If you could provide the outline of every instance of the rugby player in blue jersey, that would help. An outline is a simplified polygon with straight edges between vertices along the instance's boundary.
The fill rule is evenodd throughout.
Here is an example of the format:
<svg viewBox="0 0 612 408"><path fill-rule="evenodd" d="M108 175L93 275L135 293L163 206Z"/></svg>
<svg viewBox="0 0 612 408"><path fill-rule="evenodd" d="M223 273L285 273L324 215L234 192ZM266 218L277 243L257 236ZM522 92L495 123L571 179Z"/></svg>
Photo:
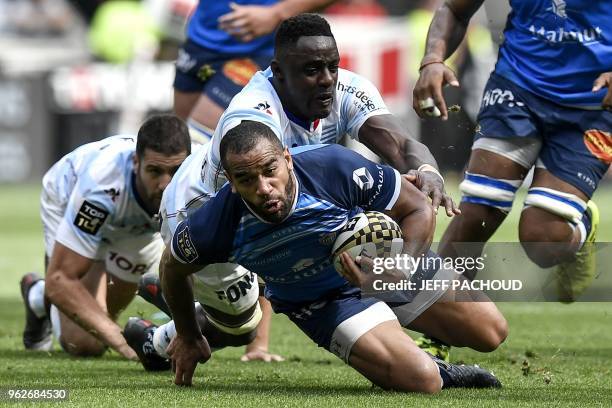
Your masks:
<svg viewBox="0 0 612 408"><path fill-rule="evenodd" d="M435 224L434 211L426 196L391 167L374 163L339 145L313 145L287 150L272 130L259 122L244 121L226 133L220 145L221 161L230 182L178 225L160 263L160 273L165 297L175 320L157 329L148 348L172 358L176 369L175 384L190 385L197 362L205 362L211 357L211 350L198 322L191 281L202 279L203 268L229 262L240 264L266 280L266 295L277 313L283 313L317 344L335 354L377 385L387 389L432 393L448 387L499 387L499 381L485 370L472 366L455 366L434 358L418 348L399 324L436 336L451 344L471 347L480 351L493 351L506 338L507 324L492 302L455 302L448 298L440 302L445 290L405 293L410 299L391 307L375 298L363 298L360 291L334 270L331 251L335 235L352 215L364 209L384 211L398 221L404 234L405 250L414 255L428 252ZM442 279L449 270L422 270L420 279ZM355 269L356 265L349 257L343 256L344 267ZM370 174L370 183L362 183L354 174Z"/></svg>
<svg viewBox="0 0 612 408"><path fill-rule="evenodd" d="M583 0L510 0L511 7L496 65L484 92L471 154L465 177L460 186L463 195L461 205L462 214L451 222L442 239L440 251L443 256L478 256L486 242L504 220L512 206L516 191L531 168L536 166L520 218L519 237L529 258L542 268L556 266L558 300L569 302L576 300L595 277L594 241L599 219L598 209L591 197L612 162L612 36L612 9L608 2ZM441 88L447 84L459 86L456 76L444 63L463 39L469 20L484 1L480 0L447 0L435 14L428 33L425 55L421 62L420 75L414 90L414 107L419 116L441 114L443 120L448 116ZM453 244L460 242L479 242L468 249L459 254Z"/></svg>
<svg viewBox="0 0 612 408"><path fill-rule="evenodd" d="M177 115L188 121L194 141L203 143L210 139L220 117L234 95L240 91L254 73L269 66L273 53L273 32L283 20L303 12L320 9L334 0L251 0L235 2L228 0L205 1L201 0L198 4L188 23L186 41L180 49L176 64L176 75L174 83L174 109Z"/></svg>

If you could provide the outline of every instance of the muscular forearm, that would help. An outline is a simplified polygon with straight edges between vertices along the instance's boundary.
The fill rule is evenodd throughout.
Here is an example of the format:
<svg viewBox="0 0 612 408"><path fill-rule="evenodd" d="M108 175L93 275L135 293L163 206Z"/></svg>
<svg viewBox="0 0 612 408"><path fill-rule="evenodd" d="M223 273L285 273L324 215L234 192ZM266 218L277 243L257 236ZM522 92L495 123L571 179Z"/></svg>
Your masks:
<svg viewBox="0 0 612 408"><path fill-rule="evenodd" d="M61 270L50 270L46 279L46 295L54 305L68 317L108 346L120 352L128 346L121 332L121 328L113 321L101 307L92 295L83 285L80 280L67 277Z"/></svg>
<svg viewBox="0 0 612 408"><path fill-rule="evenodd" d="M202 337L196 319L195 312L193 291L188 276L179 273L175 273L166 265L167 257L172 255L164 253L160 266L160 275L163 294L172 314L178 335L193 339Z"/></svg>
<svg viewBox="0 0 612 408"><path fill-rule="evenodd" d="M454 51L458 48L465 35L470 18L480 6L484 0L477 0L475 1L446 1L435 13L427 35L425 53L422 64L434 61L442 61L451 56Z"/></svg>
<svg viewBox="0 0 612 408"><path fill-rule="evenodd" d="M413 169L417 169L424 164L428 164L437 169L437 164L432 154L426 146L408 135L397 120L391 115L379 115L368 119L360 131L360 140L369 148L383 159L387 163L403 174Z"/></svg>
<svg viewBox="0 0 612 408"><path fill-rule="evenodd" d="M257 333L255 337L251 343L247 347L247 351L258 350L268 351L269 345L269 334L271 322L272 309L270 303L263 296L259 296L259 303L262 310L262 317L257 327Z"/></svg>
<svg viewBox="0 0 612 408"><path fill-rule="evenodd" d="M433 234L435 230L435 218L432 213L430 205L414 211L402 219L399 224L404 236L404 252L412 256L417 257L423 254L426 254L430 247L433 239Z"/></svg>

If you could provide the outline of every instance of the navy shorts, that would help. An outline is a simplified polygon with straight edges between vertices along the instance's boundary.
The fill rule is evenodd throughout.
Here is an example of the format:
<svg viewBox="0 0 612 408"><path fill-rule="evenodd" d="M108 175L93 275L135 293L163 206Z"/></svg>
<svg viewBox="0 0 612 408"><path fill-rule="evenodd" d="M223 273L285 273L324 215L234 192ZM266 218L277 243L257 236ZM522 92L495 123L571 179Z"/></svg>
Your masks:
<svg viewBox="0 0 612 408"><path fill-rule="evenodd" d="M534 94L516 85L503 77L492 73L485 89L478 118L478 130L475 135L475 140L482 138L506 138L527 137L541 139L542 146L538 157L549 172L560 179L572 185L591 197L612 162L612 112L601 110L588 110L562 106Z"/></svg>
<svg viewBox="0 0 612 408"><path fill-rule="evenodd" d="M320 347L322 347L348 362L352 345L366 332L385 321L396 320L396 316L386 304L374 298L362 298L361 290L347 284L313 303L299 304L280 301L270 297L273 310L277 313L283 313Z"/></svg>
<svg viewBox="0 0 612 408"><path fill-rule="evenodd" d="M176 73L173 86L176 90L184 92L201 92L205 94L221 107L226 108L232 99L248 82L257 71L266 69L270 63L273 55L257 56L241 56L222 54L205 49L188 39L179 50L179 54L176 63Z"/></svg>

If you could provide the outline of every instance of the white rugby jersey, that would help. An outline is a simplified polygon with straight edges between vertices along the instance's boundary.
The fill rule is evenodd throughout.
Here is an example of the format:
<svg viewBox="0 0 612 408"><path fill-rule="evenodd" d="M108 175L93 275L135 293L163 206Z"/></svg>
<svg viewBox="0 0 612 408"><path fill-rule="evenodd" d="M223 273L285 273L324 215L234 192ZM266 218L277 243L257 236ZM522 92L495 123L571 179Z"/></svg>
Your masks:
<svg viewBox="0 0 612 408"><path fill-rule="evenodd" d="M323 119L305 123L284 110L280 100L270 81L272 73L270 68L255 74L246 86L233 99L221 118L215 130L202 172L205 188L209 191L218 191L226 181L221 166L219 149L221 138L231 129L244 120L258 121L270 127L286 147L294 147L306 145L338 143L345 133L357 141L360 127L369 117L389 113L379 92L371 82L361 76L346 70L338 69L338 79L331 114Z"/></svg>
<svg viewBox="0 0 612 408"><path fill-rule="evenodd" d="M157 216L152 216L138 203L142 201L135 191L135 178L133 162L136 146L136 136L118 135L81 146L58 161L44 176L42 198L43 206L47 202L52 203L65 211L55 234L55 240L83 256L92 259L103 259L105 254L99 251L102 244L112 244L127 237L145 239L150 236L152 241L156 236L158 225Z"/></svg>

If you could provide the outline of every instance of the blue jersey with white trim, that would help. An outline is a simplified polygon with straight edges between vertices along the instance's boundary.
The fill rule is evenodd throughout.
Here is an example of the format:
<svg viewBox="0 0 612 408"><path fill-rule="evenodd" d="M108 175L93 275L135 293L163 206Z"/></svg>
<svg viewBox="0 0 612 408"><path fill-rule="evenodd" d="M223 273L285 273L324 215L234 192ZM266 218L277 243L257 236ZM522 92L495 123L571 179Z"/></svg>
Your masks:
<svg viewBox="0 0 612 408"><path fill-rule="evenodd" d="M187 37L197 44L209 50L215 51L222 54L235 55L273 55L273 33L256 38L251 41L245 42L238 41L227 32L219 28L219 17L231 12L230 3L234 3L242 5L271 6L279 2L277 0L200 0L195 11L188 24L187 33Z"/></svg>
<svg viewBox="0 0 612 408"><path fill-rule="evenodd" d="M612 71L612 6L609 1L591 0L511 0L511 10L504 33L505 40L500 49L495 72L537 95L562 105L579 107L600 109L606 90L603 89L595 93L591 91L595 79L602 73Z"/></svg>
<svg viewBox="0 0 612 408"><path fill-rule="evenodd" d="M339 145L311 145L290 150L293 157L297 194L290 213L282 223L274 224L264 222L252 213L239 195L232 193L230 185L226 185L213 197L178 226L173 237L171 247L174 257L181 262L199 265L228 262L237 263L256 273L266 281L266 296L289 302L313 301L346 284L346 280L335 271L331 252L337 233L347 222L349 218L363 210L385 211L391 209L399 196L401 185L401 175L391 167L374 163Z"/></svg>

